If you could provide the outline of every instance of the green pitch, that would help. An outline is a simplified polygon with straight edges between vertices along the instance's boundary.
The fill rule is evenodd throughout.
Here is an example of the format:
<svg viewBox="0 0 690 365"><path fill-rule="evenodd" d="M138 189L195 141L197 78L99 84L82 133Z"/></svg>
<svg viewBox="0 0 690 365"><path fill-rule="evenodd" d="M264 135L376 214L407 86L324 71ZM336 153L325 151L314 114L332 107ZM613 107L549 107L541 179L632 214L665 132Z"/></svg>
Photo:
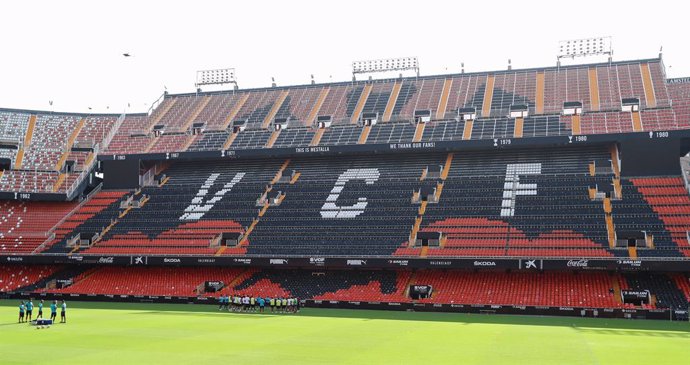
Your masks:
<svg viewBox="0 0 690 365"><path fill-rule="evenodd" d="M49 364L240 364L280 365L285 364L527 364L690 364L690 324L674 322L503 316L308 309L297 315L269 315L220 313L215 306L189 305L87 303L68 302L68 324L55 324L50 329L37 329L26 324L17 324L18 301L0 301L0 363L4 365L44 363Z"/></svg>

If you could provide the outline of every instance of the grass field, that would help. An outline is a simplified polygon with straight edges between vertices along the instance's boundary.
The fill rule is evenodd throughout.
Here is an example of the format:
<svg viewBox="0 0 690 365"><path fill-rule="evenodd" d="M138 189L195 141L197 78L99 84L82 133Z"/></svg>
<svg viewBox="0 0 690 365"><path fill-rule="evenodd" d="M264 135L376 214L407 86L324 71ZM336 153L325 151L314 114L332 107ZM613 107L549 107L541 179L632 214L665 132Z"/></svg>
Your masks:
<svg viewBox="0 0 690 365"><path fill-rule="evenodd" d="M90 303L68 302L68 322L40 330L26 324L17 324L18 301L0 301L0 364L48 363L53 364L262 364L267 365L302 364L530 364L690 364L690 324L664 321L585 319L491 315L307 309L296 315L221 314L215 306L201 305Z"/></svg>

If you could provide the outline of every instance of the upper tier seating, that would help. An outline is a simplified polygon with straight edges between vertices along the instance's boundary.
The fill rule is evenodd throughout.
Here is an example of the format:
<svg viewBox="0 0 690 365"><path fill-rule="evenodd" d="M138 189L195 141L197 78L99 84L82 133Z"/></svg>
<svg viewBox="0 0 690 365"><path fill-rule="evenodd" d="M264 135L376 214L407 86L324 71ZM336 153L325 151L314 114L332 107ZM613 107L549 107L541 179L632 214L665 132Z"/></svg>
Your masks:
<svg viewBox="0 0 690 365"><path fill-rule="evenodd" d="M24 140L29 123L29 119L30 115L26 113L14 112L0 111L0 141L12 141L21 144Z"/></svg>
<svg viewBox="0 0 690 365"><path fill-rule="evenodd" d="M118 118L117 116L90 116L85 119L84 125L75 141L75 145L82 145L93 146L103 141L108 135L115 125Z"/></svg>
<svg viewBox="0 0 690 365"><path fill-rule="evenodd" d="M412 142L415 131L415 125L408 123L383 123L373 126L367 140L367 143L374 144L402 143L407 142Z"/></svg>
<svg viewBox="0 0 690 365"><path fill-rule="evenodd" d="M167 134L168 133L156 138L154 143L151 147L148 152L151 153L172 152L185 150L186 147L193 137L187 133Z"/></svg>
<svg viewBox="0 0 690 365"><path fill-rule="evenodd" d="M673 111L676 116L677 124L679 128L686 128L690 127L690 82L681 82L679 83L675 83L667 84L667 88L670 96L673 102Z"/></svg>
<svg viewBox="0 0 690 365"><path fill-rule="evenodd" d="M632 132L633 128L631 112L620 112L622 98L638 97L641 104L641 122L643 130L663 130L690 127L683 110L683 101L674 101L674 110L670 101L677 93L667 91L661 63L657 61L635 61L593 66L582 65L538 70L523 70L417 78L250 90L191 95L166 96L160 106L135 130L124 124L108 153L146 153L154 141L145 136L130 138L131 134L148 134L156 123L167 132L186 132L191 122L203 124L204 134L193 138L189 151L220 150L227 140L224 135L234 120L247 120L247 130L239 134L231 149L264 148L271 134L263 129L277 117L292 120L291 128L281 133L273 147L291 147L308 145L312 131L295 129L298 125L307 126L317 116L332 116L333 127L326 130L320 142L321 146L357 144L362 128L352 124L364 113L379 113L379 124L372 129L367 143L412 142L415 127L406 123L412 120L416 110L430 110L433 120L424 131L422 141L461 140L465 123L453 121L459 108L474 107L479 113L468 139L512 138L515 134L515 120L507 117L511 106L517 104L528 105L530 116L524 119L521 138L574 134L570 117L560 116L564 102L581 101L584 107L579 134ZM186 141L174 144L158 142L150 152L176 152L188 145ZM654 102L647 103L644 89L653 87ZM650 82L646 87L642 69L649 68ZM537 87L538 75L543 75L543 88ZM597 80L597 92L593 94L592 78ZM486 90L490 79L493 90Z"/></svg>
<svg viewBox="0 0 690 365"><path fill-rule="evenodd" d="M186 151L205 151L222 150L224 145L229 137L229 133L225 131L221 131L217 132L209 132L199 136L194 141Z"/></svg>
<svg viewBox="0 0 690 365"><path fill-rule="evenodd" d="M149 146L152 141L150 137L141 134L146 130L151 122L149 116L145 115L127 115L117 133L109 145L105 152L107 154L125 154L144 153L145 149Z"/></svg>
<svg viewBox="0 0 690 365"><path fill-rule="evenodd" d="M273 145L273 149L274 148L299 147L308 146L310 143L314 135L314 131L310 128L289 128L281 131L277 139Z"/></svg>
<svg viewBox="0 0 690 365"><path fill-rule="evenodd" d="M84 151L78 152L70 150L74 146L89 148L100 143L109 135L118 117L101 115L85 117L78 115L54 114L42 114L34 115L19 111L1 111L0 116L0 159L6 158L10 160L10 169L0 174L0 191L31 193L46 193L65 192L79 179L79 173L61 177L60 173L65 161L74 160L78 162L76 172L84 170L89 152Z"/></svg>
<svg viewBox="0 0 690 365"><path fill-rule="evenodd" d="M25 153L24 160L22 167L28 170L32 170L55 171L57 162L65 151L71 147L67 143L71 134L75 129L81 118L76 116L48 115L40 115L37 119L32 138L30 144Z"/></svg>
<svg viewBox="0 0 690 365"><path fill-rule="evenodd" d="M176 97L174 103L160 119L156 124L165 126L164 130L169 133L182 133L187 131L199 108L203 107L205 97L196 95L184 95Z"/></svg>
<svg viewBox="0 0 690 365"><path fill-rule="evenodd" d="M29 122L30 114L20 113L15 113L2 111L0 114L0 159L5 158L9 159L12 167L15 164L18 151L24 141Z"/></svg>
<svg viewBox="0 0 690 365"><path fill-rule="evenodd" d="M239 101L242 96L236 93L224 93L211 97L208 103L199 113L194 120L193 123L203 123L206 131L215 131L224 130L229 122L228 118Z"/></svg>

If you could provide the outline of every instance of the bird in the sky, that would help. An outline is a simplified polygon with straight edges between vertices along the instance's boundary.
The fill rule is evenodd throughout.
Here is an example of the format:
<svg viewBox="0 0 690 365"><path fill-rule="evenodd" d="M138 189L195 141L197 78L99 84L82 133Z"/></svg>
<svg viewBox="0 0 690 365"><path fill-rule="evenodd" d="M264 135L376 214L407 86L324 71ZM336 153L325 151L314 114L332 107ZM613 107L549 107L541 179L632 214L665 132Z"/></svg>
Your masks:
<svg viewBox="0 0 690 365"><path fill-rule="evenodd" d="M125 57L131 57L131 54L129 53L123 53L122 55Z"/></svg>

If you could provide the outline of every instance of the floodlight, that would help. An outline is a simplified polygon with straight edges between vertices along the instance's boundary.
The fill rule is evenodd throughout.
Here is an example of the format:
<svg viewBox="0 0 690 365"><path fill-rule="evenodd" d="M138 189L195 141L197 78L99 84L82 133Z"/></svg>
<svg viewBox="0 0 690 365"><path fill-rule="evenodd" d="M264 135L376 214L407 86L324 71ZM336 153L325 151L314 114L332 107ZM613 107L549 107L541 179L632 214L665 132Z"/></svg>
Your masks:
<svg viewBox="0 0 690 365"><path fill-rule="evenodd" d="M205 70L197 71L197 76L195 86L197 87L203 85L219 85L231 83L237 85L235 75L235 68L228 68L224 69Z"/></svg>
<svg viewBox="0 0 690 365"><path fill-rule="evenodd" d="M588 38L572 40L559 41L558 59L565 58L572 58L584 56L602 55L606 54L610 56L612 53L611 37L599 37L595 38Z"/></svg>

